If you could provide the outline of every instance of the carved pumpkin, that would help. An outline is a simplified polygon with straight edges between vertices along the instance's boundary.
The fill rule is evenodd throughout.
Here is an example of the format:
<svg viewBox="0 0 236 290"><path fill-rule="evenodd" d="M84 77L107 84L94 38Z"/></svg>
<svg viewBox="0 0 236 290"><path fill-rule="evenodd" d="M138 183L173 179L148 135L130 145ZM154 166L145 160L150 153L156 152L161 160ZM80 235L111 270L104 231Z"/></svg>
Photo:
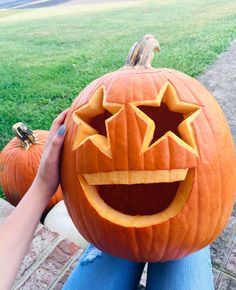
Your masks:
<svg viewBox="0 0 236 290"><path fill-rule="evenodd" d="M6 145L0 155L0 184L5 194L7 199L12 205L16 206L30 187L36 175L39 165L45 142L48 135L48 131L40 130L31 131L26 125L20 122L12 126L13 132L16 136ZM62 193L60 187L50 201L45 212L51 209L56 203L62 199Z"/></svg>
<svg viewBox="0 0 236 290"><path fill-rule="evenodd" d="M66 205L74 223L84 237L100 249L117 256L137 261L164 261L179 258L198 250L215 240L224 227L229 218L233 206L235 185L235 157L232 138L222 111L213 97L198 81L180 72L170 69L162 68L154 69L150 65L154 50L159 51L159 44L152 35L146 35L131 48L125 67L101 77L86 87L74 101L66 119L67 133L64 146L61 171L63 192Z"/></svg>

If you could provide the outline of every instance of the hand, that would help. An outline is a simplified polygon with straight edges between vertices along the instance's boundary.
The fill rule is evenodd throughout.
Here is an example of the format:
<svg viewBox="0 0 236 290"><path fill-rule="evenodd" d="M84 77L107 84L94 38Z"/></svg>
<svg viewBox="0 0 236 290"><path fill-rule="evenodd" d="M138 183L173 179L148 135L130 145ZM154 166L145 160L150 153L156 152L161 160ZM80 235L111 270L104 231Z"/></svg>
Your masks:
<svg viewBox="0 0 236 290"><path fill-rule="evenodd" d="M59 171L60 155L65 135L65 129L66 131L65 125L63 125L65 119L68 111L68 109L59 114L58 116L53 122L48 136L42 156L38 172L34 182L38 184L36 185L43 190L41 191L50 197L55 193L59 185L60 180L59 175L60 177Z"/></svg>

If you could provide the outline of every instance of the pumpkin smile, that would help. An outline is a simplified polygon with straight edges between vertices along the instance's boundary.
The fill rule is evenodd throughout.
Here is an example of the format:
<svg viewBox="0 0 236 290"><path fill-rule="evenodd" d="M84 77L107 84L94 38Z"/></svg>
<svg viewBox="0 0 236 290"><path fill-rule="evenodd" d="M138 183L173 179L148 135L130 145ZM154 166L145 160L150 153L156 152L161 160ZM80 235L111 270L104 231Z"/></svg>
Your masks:
<svg viewBox="0 0 236 290"><path fill-rule="evenodd" d="M177 182L167 183L136 184L101 185L97 186L97 190L99 195L104 201L108 205L114 209L125 214L132 215L149 215L158 213L168 207L173 200L176 195L180 183L178 180Z"/></svg>
<svg viewBox="0 0 236 290"><path fill-rule="evenodd" d="M142 226L143 224L160 223L170 218L175 216L182 210L188 199L192 188L194 169L174 169L172 170L135 171L124 172L126 171L117 171L95 174L87 174L79 175L79 179L85 194L92 206L96 209L98 213L110 220L112 216L112 221L123 222L127 225L132 221L132 226ZM112 211L113 215L109 215Z"/></svg>
<svg viewBox="0 0 236 290"><path fill-rule="evenodd" d="M181 180L185 180L188 169L174 169L172 170L143 170L139 171L135 170L131 171L119 171L105 172L97 174L84 174L85 179L89 185L95 185L99 195L106 204L119 212L129 215L152 215L160 212L169 206L175 197Z"/></svg>

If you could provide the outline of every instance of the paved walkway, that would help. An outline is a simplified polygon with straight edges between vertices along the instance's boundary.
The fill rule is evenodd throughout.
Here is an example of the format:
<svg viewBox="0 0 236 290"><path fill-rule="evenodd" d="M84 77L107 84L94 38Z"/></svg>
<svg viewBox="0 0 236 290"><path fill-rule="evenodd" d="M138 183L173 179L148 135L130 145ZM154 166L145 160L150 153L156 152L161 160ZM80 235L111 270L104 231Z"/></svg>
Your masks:
<svg viewBox="0 0 236 290"><path fill-rule="evenodd" d="M12 290L60 290L77 263L83 251L79 246L68 240L60 237L58 233L52 232L45 227L39 224L35 233L28 253L24 259ZM14 207L2 199L0 199L0 223L11 213Z"/></svg>
<svg viewBox="0 0 236 290"><path fill-rule="evenodd" d="M1 0L0 3L0 9L24 9L39 8L56 6L67 2L70 2L70 0Z"/></svg>
<svg viewBox="0 0 236 290"><path fill-rule="evenodd" d="M39 225L34 237L30 250L23 263L15 284L13 290L46 289L61 289L64 282L80 257L82 250L70 241L62 239L56 234ZM218 59L199 79L213 94L221 105L227 117L236 143L236 43L235 41L226 52L222 53ZM213 244L211 248L213 267L215 279L215 290L236 290L236 205L227 227L218 239ZM13 207L6 202L0 199L0 221L12 211ZM143 280L145 284L145 274ZM140 289L145 289L141 286Z"/></svg>
<svg viewBox="0 0 236 290"><path fill-rule="evenodd" d="M215 97L221 106L228 120L234 139L236 145L236 41L234 41L229 49L225 52L221 54L216 62L211 66L207 70L203 75L198 78L209 90Z"/></svg>
<svg viewBox="0 0 236 290"><path fill-rule="evenodd" d="M0 9L28 9L37 8L50 7L59 5L64 4L72 5L83 4L97 4L106 3L117 2L121 2L123 1L121 0L0 0ZM128 0L131 1L142 1L140 0ZM124 3L126 1L124 0L123 0Z"/></svg>

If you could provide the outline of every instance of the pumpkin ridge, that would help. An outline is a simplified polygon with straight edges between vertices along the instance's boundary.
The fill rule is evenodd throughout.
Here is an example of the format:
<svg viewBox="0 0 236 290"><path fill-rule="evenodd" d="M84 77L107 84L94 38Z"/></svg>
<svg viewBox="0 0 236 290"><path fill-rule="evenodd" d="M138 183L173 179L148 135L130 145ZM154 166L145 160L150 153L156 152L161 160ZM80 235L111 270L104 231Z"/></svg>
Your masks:
<svg viewBox="0 0 236 290"><path fill-rule="evenodd" d="M220 193L219 202L217 203L221 204L221 207L219 216L221 216L222 212L222 205L223 207L222 197L223 191L221 178L222 174L222 169L223 168L219 167L220 171L218 174L218 178L216 178L216 182L219 183L220 181L220 186L217 186L217 188L219 188ZM214 140L213 143L214 144L216 149L215 152L218 152L219 152L217 147L216 145L217 143L211 128L211 123L210 123L206 113L204 109L204 111L203 114L206 120L206 122L208 125L209 129L211 132L212 139ZM211 224L209 224L209 228L211 228L211 233L213 231L213 233L212 236L212 237L216 235L216 233L215 231L217 230L218 222L216 222L214 226L213 228ZM214 98L210 96L212 98L208 100L211 102L214 101L218 109L218 105L215 101ZM201 102L200 101L197 96L193 94L193 96L196 100L197 102ZM185 88L191 91L191 89L187 84ZM217 154L217 158L219 166L220 166L219 158L218 153ZM221 113L217 115L219 116L223 115L222 114L222 112L219 112ZM230 140L230 136L228 135L227 136ZM212 227L214 230L214 232L212 229ZM218 172L217 169L216 172ZM177 77L178 79L178 76ZM226 124L225 125L226 127Z"/></svg>
<svg viewBox="0 0 236 290"><path fill-rule="evenodd" d="M204 189L207 193L206 194L207 198L208 196L207 200L209 201L210 192L209 187L207 181L207 178L204 174L200 177L207 182L204 182L205 184ZM210 232L214 233L214 229L217 225L217 221L216 220L215 225L213 225L210 218L209 217L209 221L206 221L206 218L204 222L209 225L207 231ZM199 127L197 121L194 125L195 136L196 134L197 136L195 127L196 125L201 133L201 129ZM206 160L206 157L201 155L204 153L205 152L202 152L200 153L200 150L199 150L200 158ZM213 212L211 207L209 205L210 212L211 212L210 215L211 216L215 215L215 211ZM202 134L197 135L202 139ZM200 148L199 146L198 148ZM209 204L209 202L207 203ZM210 237L210 234L209 235Z"/></svg>
<svg viewBox="0 0 236 290"><path fill-rule="evenodd" d="M211 125L211 124L208 119L207 115L205 115L205 117L209 126L212 137L214 141L213 143L215 146L217 154L216 154L218 162L217 162L219 169L219 171L217 171L218 175L217 181L218 180L220 185L219 188L219 193L220 191L219 198L220 199L219 204L221 205L220 210L220 217L222 214L223 209L222 211L223 202L222 195L223 190L222 185L222 170L220 160L220 156L219 158L218 152L219 152L217 147L217 143L214 135L213 132Z"/></svg>

